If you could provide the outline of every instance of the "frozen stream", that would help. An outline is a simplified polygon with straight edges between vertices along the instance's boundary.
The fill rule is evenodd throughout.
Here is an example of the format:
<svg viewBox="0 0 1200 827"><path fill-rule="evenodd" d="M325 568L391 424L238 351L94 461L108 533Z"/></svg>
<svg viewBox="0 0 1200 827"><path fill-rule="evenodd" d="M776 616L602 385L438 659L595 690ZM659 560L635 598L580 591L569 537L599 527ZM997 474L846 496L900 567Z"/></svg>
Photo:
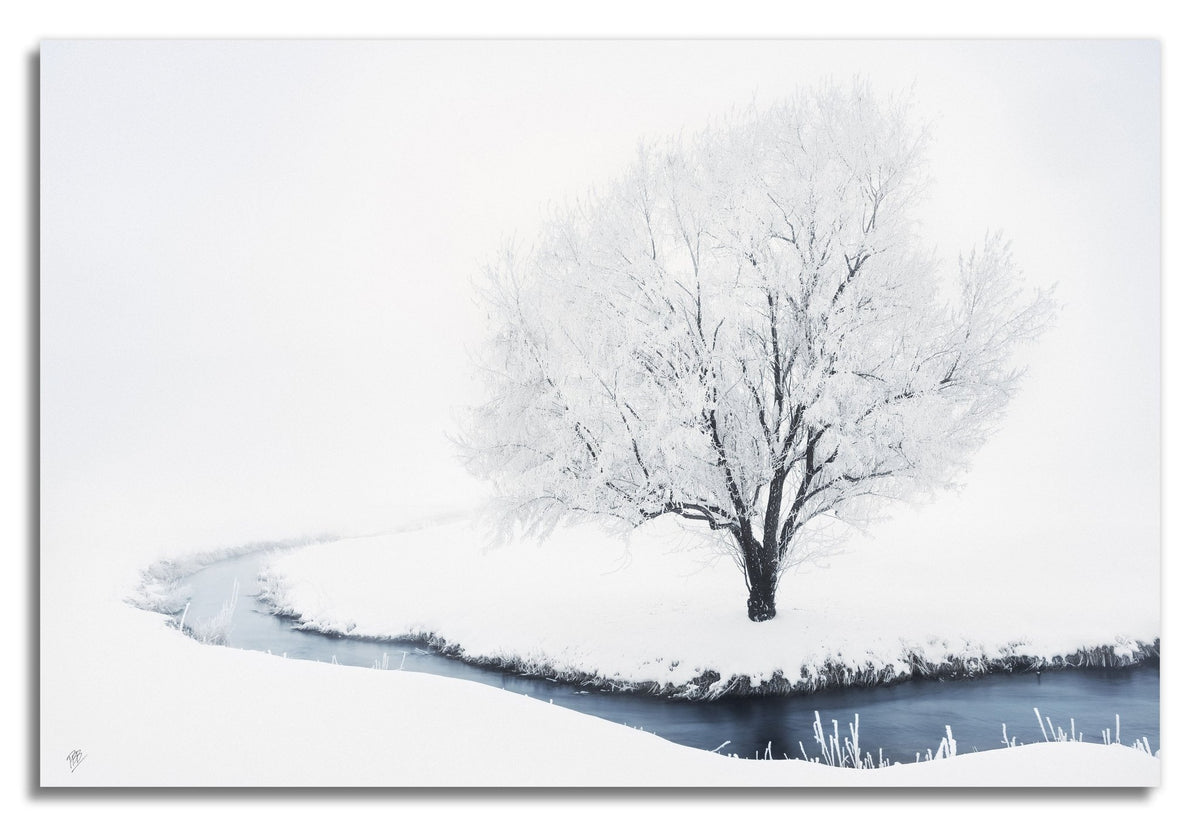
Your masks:
<svg viewBox="0 0 1200 827"><path fill-rule="evenodd" d="M820 753L813 734L814 711L819 711L828 735L836 718L845 737L856 712L860 719L860 742L864 750L893 761L908 762L936 747L950 724L960 752L1002 748L1001 724L1006 724L1009 737L1026 744L1043 740L1033 708L1069 732L1071 719L1087 741L1101 742L1104 728L1112 729L1119 714L1122 743L1147 737L1153 751L1159 749L1159 672L1156 665L1100 670L1074 670L1036 674L1000 674L960 681L911 681L888 687L830 690L807 696L728 698L712 701L682 701L628 694L591 691L539 678L521 676L469 664L428 651L412 642L359 640L297 630L291 621L271 614L254 598L264 553L253 553L208 565L184 580L191 597L185 625L195 628L218 615L237 581L241 590L228 637L228 646L357 667L383 666L476 681L654 733L687 746L750 757L764 754L769 742L774 758L798 757L800 741L810 756Z"/></svg>

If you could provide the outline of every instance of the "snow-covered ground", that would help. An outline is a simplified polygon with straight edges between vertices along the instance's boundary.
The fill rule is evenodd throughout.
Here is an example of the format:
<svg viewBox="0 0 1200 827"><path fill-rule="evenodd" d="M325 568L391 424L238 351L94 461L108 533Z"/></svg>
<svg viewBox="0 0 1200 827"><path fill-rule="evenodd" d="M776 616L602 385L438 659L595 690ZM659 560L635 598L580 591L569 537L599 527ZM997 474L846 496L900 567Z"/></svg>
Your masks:
<svg viewBox="0 0 1200 827"><path fill-rule="evenodd" d="M962 560L968 552L946 545L916 555L863 540L853 552L793 570L781 581L778 618L758 625L745 617L745 587L733 563L706 544L708 531L665 520L650 524L620 539L591 526L562 529L543 542L519 540L495 547L478 521L464 518L408 532L315 545L278 556L263 573L272 603L316 630L373 637L416 636L438 639L464 657L567 677L597 676L607 683L702 696L730 690L742 691L779 678L804 689L910 675L915 661L928 669L974 668L1007 658L1053 658L1109 647L1117 658L1137 657L1138 644L1154 646L1159 636L1157 614L1149 600L1106 600L1103 595L1129 589L1124 571L1110 569L1078 591L1047 592L1024 571L978 559ZM1071 582L1070 572L1048 560L1042 572L1052 582Z"/></svg>
<svg viewBox="0 0 1200 827"><path fill-rule="evenodd" d="M1158 784L1160 761L1128 747L1079 744L1039 744L878 771L839 769L793 761L745 761L679 746L652 735L521 696L469 682L409 672L371 670L300 661L197 643L165 626L162 617L115 602L97 608L80 627L76 659L46 659L44 708L54 714L43 721L41 783L50 786L496 786L694 786L1091 785L1141 786ZM78 748L85 756L73 772L66 757ZM72 682L61 681L63 671L77 676Z"/></svg>
<svg viewBox="0 0 1200 827"><path fill-rule="evenodd" d="M1038 744L877 771L839 769L802 763L746 761L683 747L649 734L490 687L417 673L336 666L200 644L168 627L163 616L129 606L144 566L161 557L164 546L148 527L125 538L119 523L89 522L88 539L50 523L43 533L40 782L48 786L437 786L830 786L1155 785L1160 777L1160 760L1128 748L1085 744ZM744 621L739 581L726 570L698 568L693 550L657 555L649 533L634 540L624 568L609 554L623 551L589 532L571 531L542 546L509 545L481 555L464 543L463 525L452 522L426 529L301 550L278 557L277 566L302 583L302 566L328 580L324 587L309 581L310 592L333 594L364 575L383 575L369 566L403 557L403 539L426 539L427 576L405 575L381 584L378 590L407 598L424 591L442 595L442 617L483 633L486 618L521 640L518 630L552 627L535 616L548 602L524 606L510 585L519 580L515 557L525 555L548 567L546 579L568 589L556 601L583 614L604 602L568 584L590 582L602 597L625 585L634 591L618 604L630 610L658 599L662 608L642 619L643 630L626 641L630 645L687 617L688 594L710 582L711 612L731 629L782 638L809 623L802 611L787 611L770 624ZM852 555L812 578L856 568ZM67 759L77 749L86 757L72 772ZM712 642L719 652L731 652L734 641ZM342 561L335 576L325 563L331 556ZM513 611L495 612L502 600L512 600ZM858 614L866 600L860 597L846 611ZM392 602L379 598L376 604L390 615ZM804 582L804 572L795 572L794 588ZM634 619L612 620L631 630ZM180 545L168 556L186 558ZM358 623L376 623L364 612ZM930 732L931 749L941 733ZM94 554L72 553L87 546Z"/></svg>

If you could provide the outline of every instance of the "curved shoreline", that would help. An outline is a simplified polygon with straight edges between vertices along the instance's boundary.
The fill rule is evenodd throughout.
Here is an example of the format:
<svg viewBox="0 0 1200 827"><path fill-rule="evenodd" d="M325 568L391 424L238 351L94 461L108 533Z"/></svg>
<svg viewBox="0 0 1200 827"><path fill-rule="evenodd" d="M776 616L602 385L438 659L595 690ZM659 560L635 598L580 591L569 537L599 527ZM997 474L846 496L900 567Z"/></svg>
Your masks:
<svg viewBox="0 0 1200 827"><path fill-rule="evenodd" d="M999 658L955 658L933 663L907 649L908 671L897 670L890 664L880 667L853 667L829 660L818 670L801 669L801 681L789 681L779 669L769 681L755 681L748 676L735 674L724 680L716 670L707 670L693 681L683 684L612 679L597 672L557 669L545 663L522 658L464 654L462 646L435 633L407 635L362 635L324 629L265 595L254 598L278 617L293 621L296 630L335 639L419 645L441 655L471 665L525 677L536 677L600 692L633 694L677 700L711 701L729 697L779 697L812 695L826 690L890 686L911 681L934 680L968 680L990 674L1025 672L1064 671L1075 669L1122 669L1159 664L1160 640L1131 642L1132 654L1118 654L1113 643L1050 656L1010 655Z"/></svg>
<svg viewBox="0 0 1200 827"><path fill-rule="evenodd" d="M212 564L259 553L287 551L311 545L330 543L344 538L331 534L318 534L277 540L257 541L199 551L176 558L163 558L149 565L140 572L140 580L126 600L131 606L160 614L175 615L183 609L186 599L180 592L182 580Z"/></svg>
<svg viewBox="0 0 1200 827"><path fill-rule="evenodd" d="M991 674L1063 671L1077 669L1122 669L1159 664L1161 639L1120 641L1049 655L1008 654L1000 657L970 656L931 661L912 649L902 650L903 663L899 668L893 663L858 666L827 659L819 668L801 667L799 680L788 680L780 668L767 681L736 673L726 678L711 668L686 683L616 679L595 671L561 669L544 662L521 657L466 654L461 645L432 631L406 635L364 635L325 628L286 606L268 588L252 598L275 616L292 621L297 630L330 638L423 646L438 654L467 664L517 676L534 677L605 693L618 693L691 701L711 701L723 698L807 696L827 690L882 687L923 680L968 680ZM141 583L128 600L134 606L176 618L185 605L175 591L182 579L214 563L263 552L284 552L311 545L321 545L343 539L332 534L274 541L264 541L205 551L175 560L161 560L143 570Z"/></svg>

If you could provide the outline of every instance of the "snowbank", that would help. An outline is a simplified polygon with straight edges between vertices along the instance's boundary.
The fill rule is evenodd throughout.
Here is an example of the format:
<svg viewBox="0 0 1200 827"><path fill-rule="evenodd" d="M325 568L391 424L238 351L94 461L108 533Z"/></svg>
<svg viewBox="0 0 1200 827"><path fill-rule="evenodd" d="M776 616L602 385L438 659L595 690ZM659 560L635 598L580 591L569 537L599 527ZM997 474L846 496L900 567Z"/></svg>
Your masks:
<svg viewBox="0 0 1200 827"><path fill-rule="evenodd" d="M746 761L687 748L646 733L482 685L411 672L358 669L202 645L166 626L163 617L128 605L138 574L163 548L145 541L121 544L115 533L99 555L63 555L57 542L44 549L41 679L39 781L43 786L640 786L644 787L835 786L1147 786L1159 784L1161 760L1127 747L1086 744L1038 744L874 771L832 768L794 761ZM336 594L339 577L322 586L299 575L300 567L341 555L341 577L363 576L370 548L394 558L404 539L422 538L430 570L449 579L420 579L398 572L378 587L396 596L430 592L460 595L446 607L480 622L513 585L517 572L494 582L494 593L479 583L489 572L507 568L516 547L500 548L477 560L452 554L463 545L462 525L287 552L276 561L314 593ZM626 568L598 578L606 593L621 586L614 579L633 575L652 565L691 570L691 555L646 555L636 542ZM643 625L661 629L686 601L672 591ZM561 552L558 586L573 565L585 564L584 549ZM525 617L532 627L542 603L490 618ZM562 602L582 613L588 606L580 591L563 595ZM731 620L740 616L735 602L712 607ZM710 576L702 570L683 580L681 592ZM77 749L85 756L73 772L66 758ZM533 553L554 557L554 546L532 548Z"/></svg>
<svg viewBox="0 0 1200 827"><path fill-rule="evenodd" d="M56 708L56 716L43 730L41 784L49 786L701 786L705 787L764 786L1050 785L1145 786L1158 784L1160 760L1127 747L1080 744L1040 744L876 771L841 769L795 761L745 761L682 747L652 735L479 684L415 673L341 667L199 644L167 628L159 616L116 605L103 622L121 641L106 653L110 668L77 681L77 705ZM65 758L76 748L85 756L73 772Z"/></svg>
<svg viewBox="0 0 1200 827"><path fill-rule="evenodd" d="M621 542L589 528L562 529L545 542L517 541L495 549L477 525L461 520L422 530L311 546L276 557L264 573L265 598L310 629L368 637L418 637L464 659L621 688L706 698L724 693L786 692L902 680L915 672L956 676L1032 665L1126 664L1157 655L1157 614L1143 601L1114 601L1105 594L1121 584L1097 583L1045 597L1025 572L973 562L931 570L929 556L861 552L790 572L781 584L777 619L756 625L746 618L744 585L732 563L702 550L705 535L673 523L650 524Z"/></svg>

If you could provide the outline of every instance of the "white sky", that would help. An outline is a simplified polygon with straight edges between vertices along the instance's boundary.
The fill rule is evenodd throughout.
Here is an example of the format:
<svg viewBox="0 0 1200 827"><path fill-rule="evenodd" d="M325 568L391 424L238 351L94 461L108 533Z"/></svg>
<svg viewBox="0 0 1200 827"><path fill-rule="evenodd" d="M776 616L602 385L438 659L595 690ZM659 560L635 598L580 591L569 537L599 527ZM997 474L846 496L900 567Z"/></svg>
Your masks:
<svg viewBox="0 0 1200 827"><path fill-rule="evenodd" d="M1002 430L979 458L963 492L880 529L883 544L986 535L994 548L1039 539L1062 553L1150 569L1144 586L1157 581L1159 473L1159 54L1156 42L759 41L51 42L42 47L42 542L83 543L101 533L148 545L200 547L316 531L387 527L433 508L451 507L473 488L453 461L451 412L471 391L466 350L481 329L469 282L506 238L533 234L546 206L609 179L631 161L638 139L689 129L756 98L765 102L822 77L866 76L882 91L914 85L923 113L934 120L933 189L922 216L947 265L991 228L1005 230L1031 284L1059 284L1061 323L1029 356L1032 371Z"/></svg>

